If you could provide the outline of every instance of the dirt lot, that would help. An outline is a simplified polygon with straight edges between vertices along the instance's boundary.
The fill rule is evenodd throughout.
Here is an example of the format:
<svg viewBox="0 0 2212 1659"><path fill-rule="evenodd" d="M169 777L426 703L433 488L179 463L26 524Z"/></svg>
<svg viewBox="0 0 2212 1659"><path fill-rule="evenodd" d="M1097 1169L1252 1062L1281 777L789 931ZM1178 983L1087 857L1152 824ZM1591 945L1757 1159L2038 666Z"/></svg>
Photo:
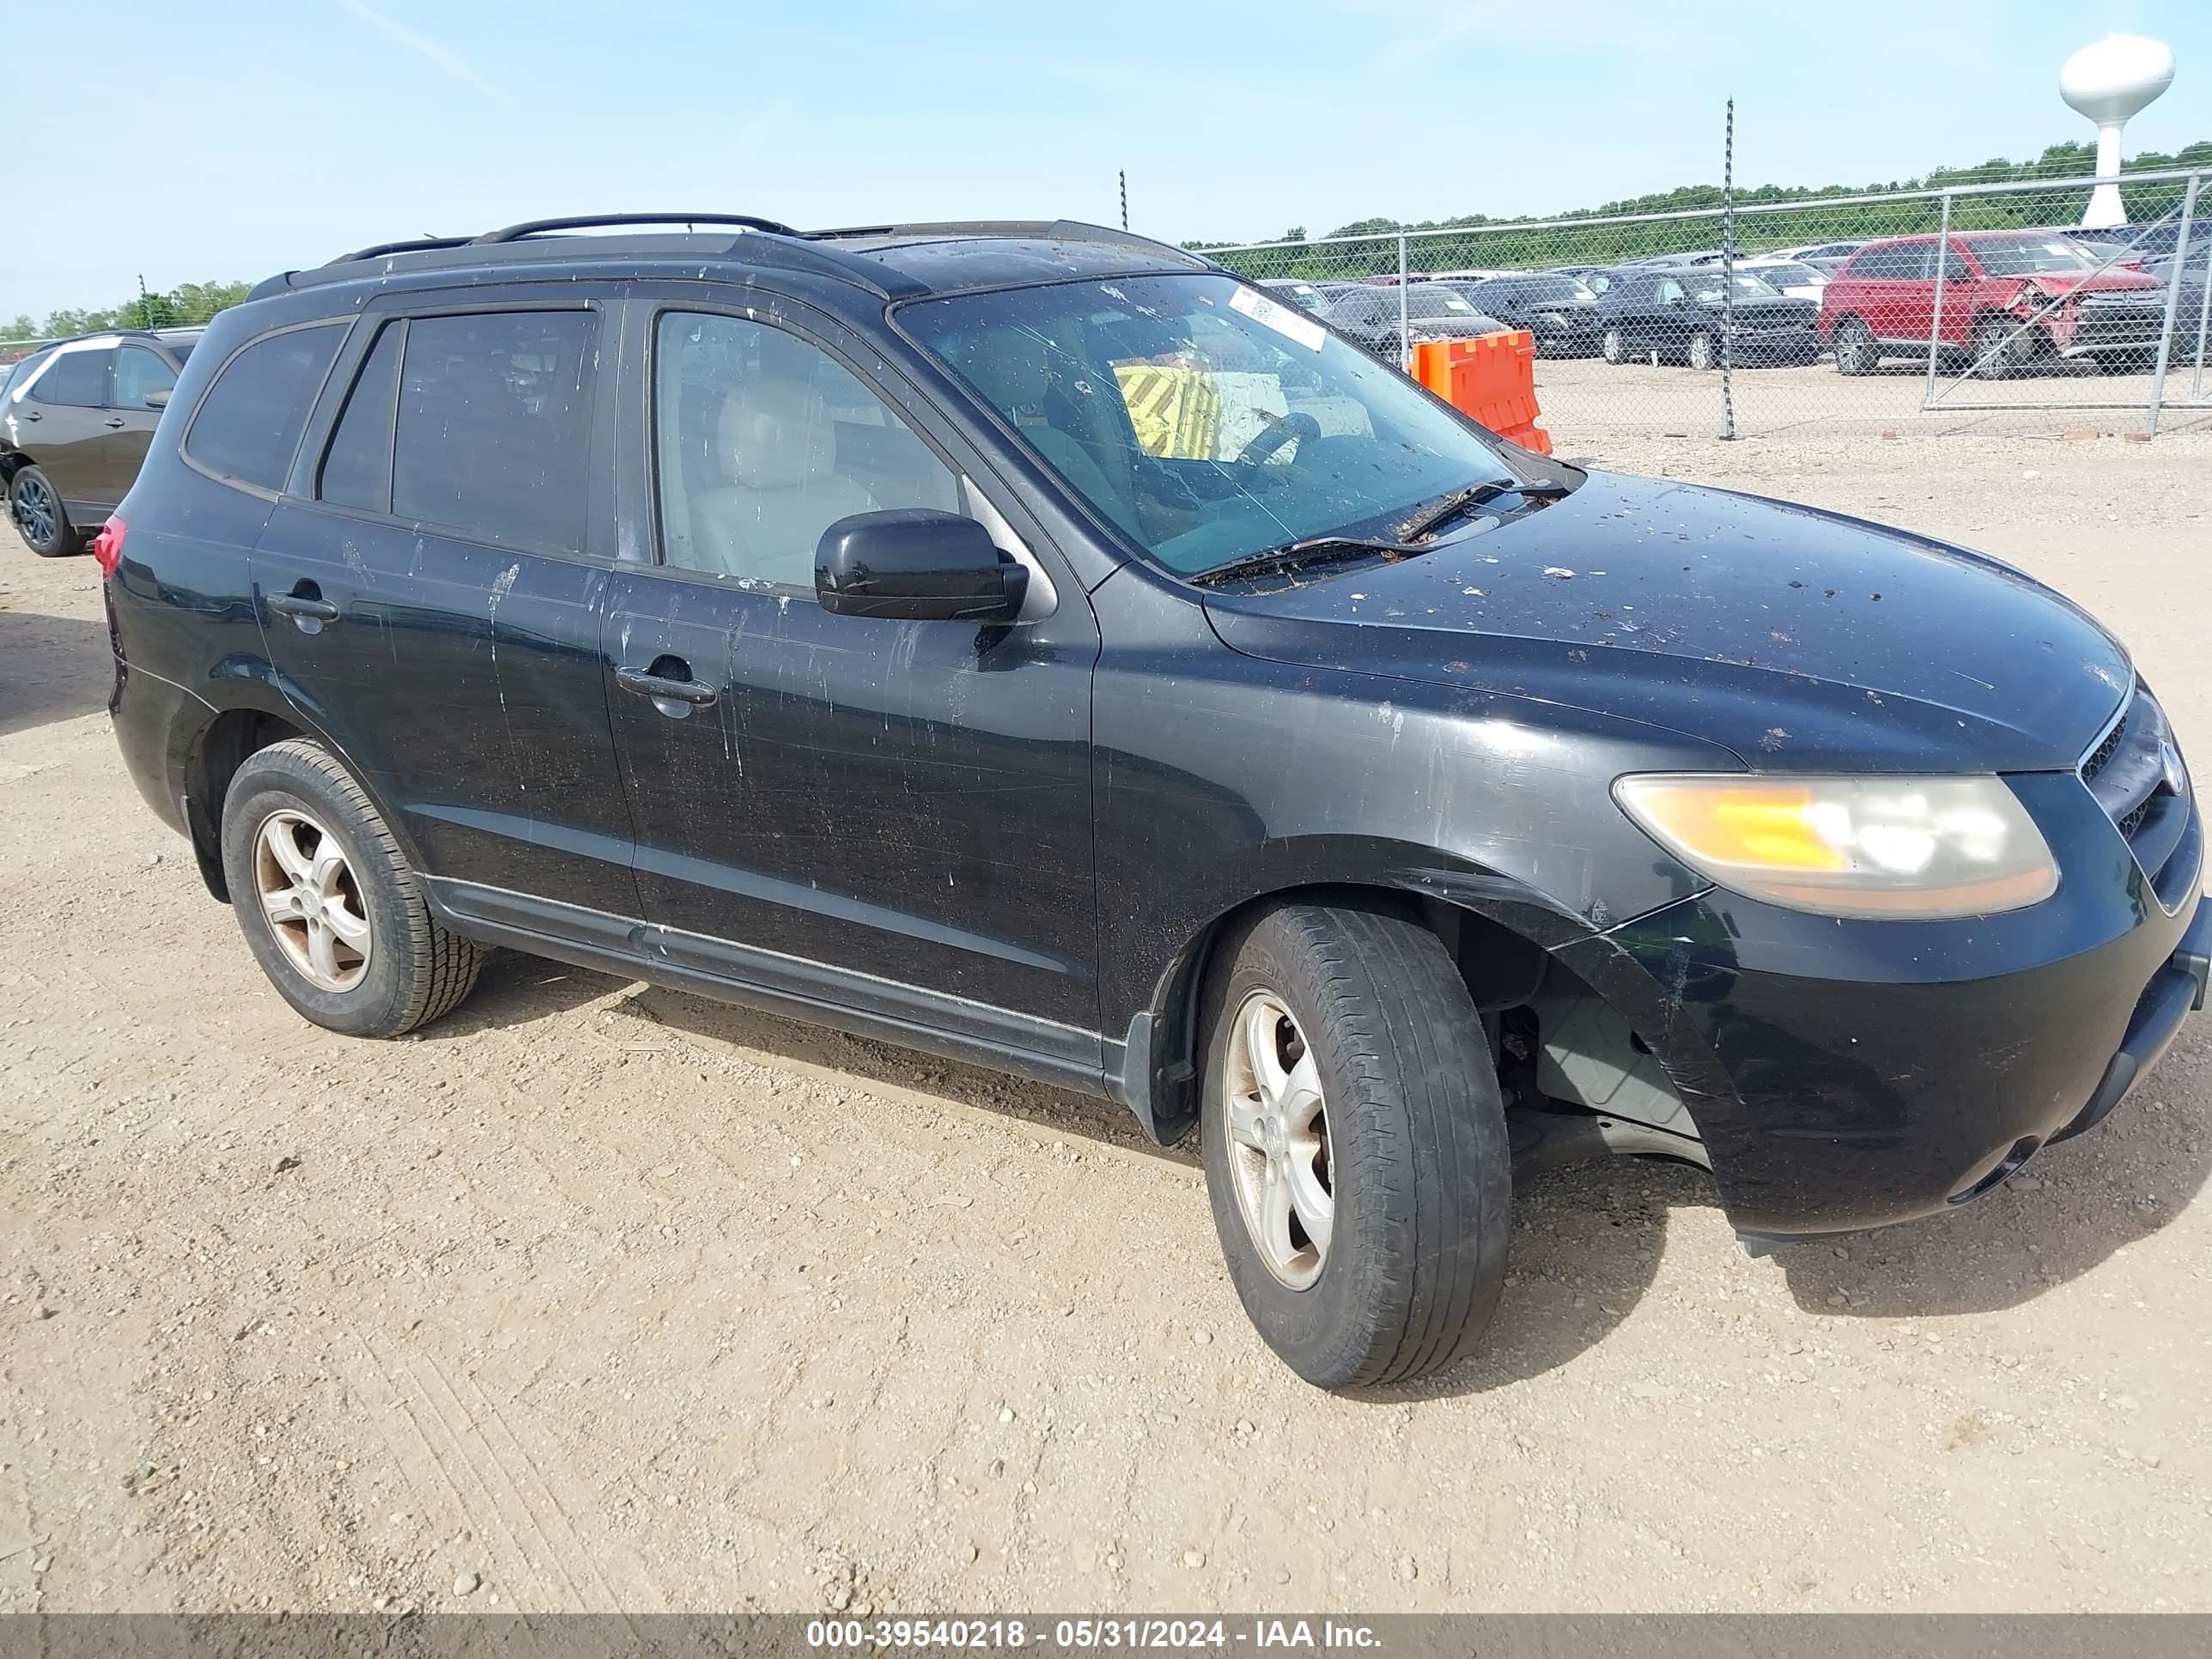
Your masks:
<svg viewBox="0 0 2212 1659"><path fill-rule="evenodd" d="M1329 1398L1296 1382L1249 1331L1222 1273L1194 1159L1147 1149L1108 1107L670 994L507 955L460 1013L405 1043L356 1043L305 1026L265 988L230 921L125 779L102 712L108 673L92 563L36 562L9 539L0 554L0 1609L510 1608L2212 1609L2212 1018L2203 1018L2111 1125L2038 1161L2033 1176L1943 1223L1747 1259L1695 1171L1628 1164L1555 1174L1522 1196L1505 1306L1485 1351L1432 1386L1378 1398ZM2212 547L2212 435L2134 444L2011 438L1593 442L1553 421L1562 450L1887 516L2006 555L2086 601L2124 635L2200 756L2212 752L2203 560Z"/></svg>

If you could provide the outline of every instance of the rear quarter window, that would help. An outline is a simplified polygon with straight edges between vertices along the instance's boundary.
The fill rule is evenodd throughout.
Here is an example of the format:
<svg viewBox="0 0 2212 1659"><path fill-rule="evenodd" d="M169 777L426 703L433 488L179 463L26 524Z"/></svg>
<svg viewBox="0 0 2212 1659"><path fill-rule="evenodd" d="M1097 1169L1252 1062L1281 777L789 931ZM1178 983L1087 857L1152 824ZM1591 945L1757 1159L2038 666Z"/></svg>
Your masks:
<svg viewBox="0 0 2212 1659"><path fill-rule="evenodd" d="M331 365L349 325L335 321L282 331L251 343L229 359L202 398L184 440L183 453L202 469L228 479L272 491L283 489L308 412Z"/></svg>

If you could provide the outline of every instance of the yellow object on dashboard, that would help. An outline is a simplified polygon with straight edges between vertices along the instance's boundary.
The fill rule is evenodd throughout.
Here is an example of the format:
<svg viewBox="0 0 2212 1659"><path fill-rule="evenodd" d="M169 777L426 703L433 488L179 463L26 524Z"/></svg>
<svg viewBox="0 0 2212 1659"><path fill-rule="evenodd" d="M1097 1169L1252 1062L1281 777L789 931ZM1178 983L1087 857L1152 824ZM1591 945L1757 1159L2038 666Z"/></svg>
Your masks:
<svg viewBox="0 0 2212 1659"><path fill-rule="evenodd" d="M1221 414L1221 395L1213 371L1187 366L1141 363L1115 364L1114 371L1141 451L1158 459L1210 460L1215 459Z"/></svg>

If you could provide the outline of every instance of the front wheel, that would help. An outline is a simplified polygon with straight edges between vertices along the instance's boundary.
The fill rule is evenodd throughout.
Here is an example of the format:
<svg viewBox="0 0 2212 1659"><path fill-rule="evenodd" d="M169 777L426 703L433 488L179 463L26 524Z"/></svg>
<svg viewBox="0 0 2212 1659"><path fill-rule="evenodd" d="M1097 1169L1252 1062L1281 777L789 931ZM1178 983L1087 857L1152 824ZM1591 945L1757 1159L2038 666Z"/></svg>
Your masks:
<svg viewBox="0 0 2212 1659"><path fill-rule="evenodd" d="M1712 336L1701 331L1692 334L1687 343L1686 357L1688 366L1694 370L1703 371L1711 370L1715 365L1717 357Z"/></svg>
<svg viewBox="0 0 2212 1659"><path fill-rule="evenodd" d="M450 1011L474 988L485 954L480 946L447 930L429 914L415 878L380 815L345 769L320 744L294 739L255 752L241 764L224 798L221 840L227 885L249 947L275 988L302 1017L329 1030L356 1036L394 1037Z"/></svg>
<svg viewBox="0 0 2212 1659"><path fill-rule="evenodd" d="M1836 366L1840 375L1857 376L1873 373L1881 360L1872 331L1862 319L1854 316L1843 319L1836 326L1833 336Z"/></svg>
<svg viewBox="0 0 2212 1659"><path fill-rule="evenodd" d="M1623 361L1625 351L1624 340L1618 328L1607 328L1602 333L1600 347L1600 355L1606 363L1617 365Z"/></svg>
<svg viewBox="0 0 2212 1659"><path fill-rule="evenodd" d="M83 543L51 479L40 466L25 465L11 478L9 494L11 518L19 534L33 553L44 557L64 556L79 551Z"/></svg>
<svg viewBox="0 0 2212 1659"><path fill-rule="evenodd" d="M1200 1124L1211 1205L1233 1283L1261 1338L1304 1379L1327 1389L1409 1380L1443 1368L1468 1351L1486 1327L1501 1294L1510 1228L1510 1158L1499 1091L1480 1018L1449 956L1433 934L1397 915L1367 908L1287 905L1264 913L1224 950L1206 982L1202 1009L1208 1039Z"/></svg>

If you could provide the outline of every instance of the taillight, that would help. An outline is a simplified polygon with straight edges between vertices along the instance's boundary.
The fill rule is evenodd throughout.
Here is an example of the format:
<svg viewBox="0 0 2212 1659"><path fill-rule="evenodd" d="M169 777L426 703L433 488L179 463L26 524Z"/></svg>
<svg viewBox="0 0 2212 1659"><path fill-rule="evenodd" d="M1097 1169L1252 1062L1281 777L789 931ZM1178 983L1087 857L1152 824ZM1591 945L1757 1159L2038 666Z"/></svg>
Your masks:
<svg viewBox="0 0 2212 1659"><path fill-rule="evenodd" d="M127 523L119 516L111 515L92 539L90 551L105 575L112 575L118 566L128 530Z"/></svg>

